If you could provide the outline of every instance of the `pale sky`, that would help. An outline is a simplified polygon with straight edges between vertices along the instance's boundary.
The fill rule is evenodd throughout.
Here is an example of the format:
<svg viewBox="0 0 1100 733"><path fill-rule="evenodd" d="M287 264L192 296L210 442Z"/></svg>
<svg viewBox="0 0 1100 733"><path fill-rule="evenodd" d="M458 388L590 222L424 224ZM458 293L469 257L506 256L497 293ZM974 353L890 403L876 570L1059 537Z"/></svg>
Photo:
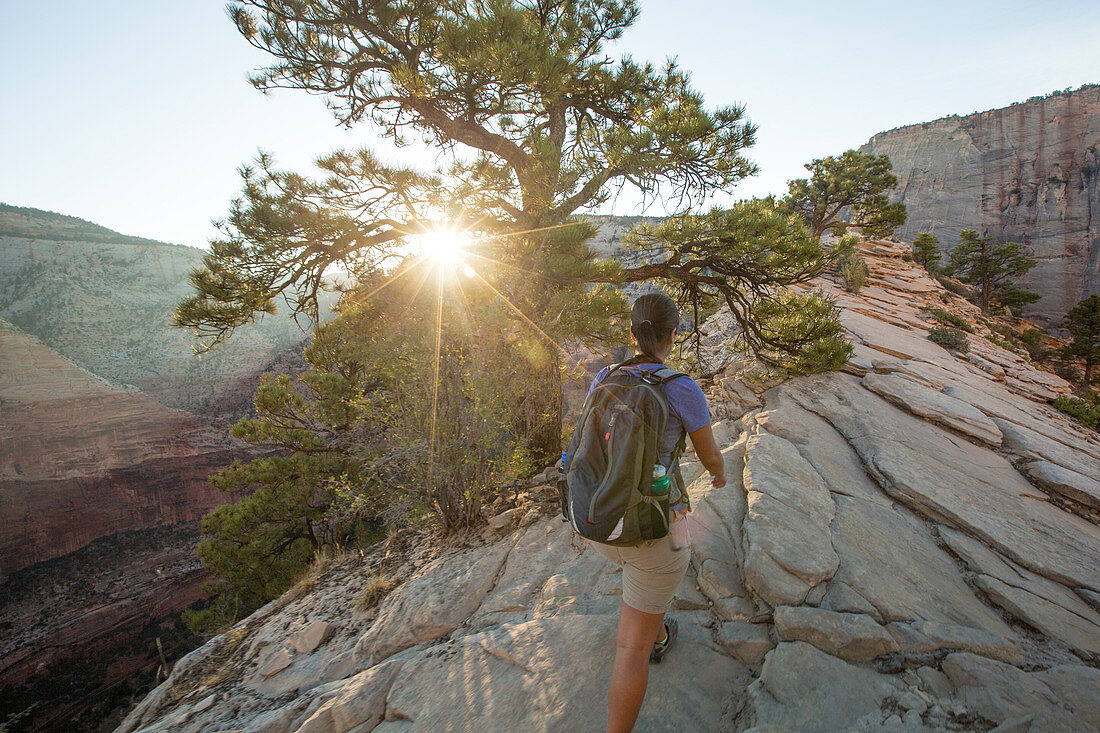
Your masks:
<svg viewBox="0 0 1100 733"><path fill-rule="evenodd" d="M79 216L127 234L202 247L215 232L211 221L223 216L240 187L236 169L262 149L272 153L280 166L309 174L313 159L338 147L372 146L392 156L368 127L339 130L320 99L295 90L262 96L245 81L248 72L263 65L267 57L240 38L219 1L118 0L36 3L0 0L0 198L0 202ZM1100 7L1093 1L968 1L911 3L792 0L776 3L705 0L641 0L642 18L611 51L657 62L674 55L712 107L740 101L759 128L757 144L746 152L762 171L715 201L784 192L788 179L803 175L802 163L864 144L872 134L898 126L1003 106L1052 91L1100 81ZM622 196L609 213L662 215L659 203L642 212L635 197ZM432 161L429 153L405 150L411 160Z"/></svg>

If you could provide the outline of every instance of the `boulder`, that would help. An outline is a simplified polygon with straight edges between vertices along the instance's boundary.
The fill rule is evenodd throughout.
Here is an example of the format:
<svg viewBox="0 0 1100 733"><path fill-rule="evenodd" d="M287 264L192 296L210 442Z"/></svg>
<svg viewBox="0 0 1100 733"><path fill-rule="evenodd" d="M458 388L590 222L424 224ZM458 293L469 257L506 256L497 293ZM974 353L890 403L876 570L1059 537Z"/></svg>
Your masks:
<svg viewBox="0 0 1100 733"><path fill-rule="evenodd" d="M290 637L288 641L300 654L308 654L312 652L329 638L335 630L334 626L323 620L318 620L311 623Z"/></svg>

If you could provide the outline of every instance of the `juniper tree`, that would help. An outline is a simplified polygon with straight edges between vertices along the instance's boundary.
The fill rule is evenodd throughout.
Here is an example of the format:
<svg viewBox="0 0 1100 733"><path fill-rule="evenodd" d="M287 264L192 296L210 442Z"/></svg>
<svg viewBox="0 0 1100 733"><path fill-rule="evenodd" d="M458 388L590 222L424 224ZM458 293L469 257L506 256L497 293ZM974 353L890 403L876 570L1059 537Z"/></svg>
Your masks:
<svg viewBox="0 0 1100 733"><path fill-rule="evenodd" d="M1084 385L1088 387L1092 383L1094 367L1100 362L1100 296L1092 295L1082 300L1067 313L1062 324L1071 334L1072 340L1062 351L1064 358L1081 359L1084 365Z"/></svg>
<svg viewBox="0 0 1100 733"><path fill-rule="evenodd" d="M558 453L561 434L560 363L550 343L573 337L596 340L620 333L626 303L616 284L647 279L662 281L695 313L726 302L741 327L741 340L767 360L804 372L838 367L847 357L834 304L811 293L787 289L824 272L835 253L825 251L800 218L761 200L704 216L686 215L635 235L636 246L651 250L645 265L629 268L598 260L586 245L596 228L571 214L598 204L624 184L694 202L713 188L726 188L756 169L741 154L755 134L739 106L708 111L680 69L609 60L602 48L634 22L638 8L628 0L459 3L410 1L393 3L241 2L230 11L243 36L275 59L252 80L259 89L290 87L324 95L338 120L349 127L362 124L401 143L420 137L450 158L429 173L383 163L369 150L337 151L320 159L315 177L278 169L267 154L242 170L243 187L201 267L191 274L196 293L179 304L174 321L197 332L211 348L285 298L294 313L315 317L326 270L337 265L354 276L336 319L315 331L305 376L279 376L257 391L258 416L233 428L245 440L280 449L283 455L229 467L214 482L230 490L257 489L247 500L217 510L205 520L204 563L228 582L219 609L249 607L278 593L317 550L338 541L356 520L389 512L433 510L447 530L476 518L482 488ZM476 234L458 278L444 286L442 263L402 260L409 237L432 231L443 219Z"/></svg>
<svg viewBox="0 0 1100 733"><path fill-rule="evenodd" d="M848 228L854 228L867 237L887 237L906 220L905 204L889 202L886 192L896 186L897 178L891 173L892 165L887 156L862 153L855 150L849 150L836 157L832 156L814 160L805 165L811 176L807 179L796 179L789 182L789 191L783 202L786 208L804 217L814 237L819 237L829 231L841 233Z"/></svg>
<svg viewBox="0 0 1100 733"><path fill-rule="evenodd" d="M960 232L960 240L951 253L944 271L978 287L979 291L979 304L984 312L988 312L991 306L1014 307L1037 301L1040 296L1036 293L1024 290L1015 285L1012 280L1025 274L1036 264L1036 260L1026 257L1019 243L1009 242L999 245L994 243L992 236L979 236L975 230L965 229Z"/></svg>
<svg viewBox="0 0 1100 733"><path fill-rule="evenodd" d="M203 537L196 550L206 569L218 577L210 589L218 594L206 610L188 615L193 629L210 632L222 628L283 593L319 554L333 554L354 543L365 544L377 538L379 526L399 528L431 513L445 532L467 528L478 520L484 486L496 486L525 476L532 468L516 422L524 418L513 398L529 379L518 343L499 339L468 339L462 321L474 317L482 331L507 328L503 305L494 300L447 297L438 302L431 287L420 287L415 271L389 286L386 298L365 297L369 289L347 293L335 318L318 327L304 353L307 370L301 375L264 376L255 398L256 417L243 419L232 427L234 437L279 452L244 462L237 461L212 476L211 483L231 495L246 494L203 517ZM433 356L438 342L442 365L437 383ZM442 330L434 334L438 309L443 309ZM424 429L433 417L438 422L436 430Z"/></svg>

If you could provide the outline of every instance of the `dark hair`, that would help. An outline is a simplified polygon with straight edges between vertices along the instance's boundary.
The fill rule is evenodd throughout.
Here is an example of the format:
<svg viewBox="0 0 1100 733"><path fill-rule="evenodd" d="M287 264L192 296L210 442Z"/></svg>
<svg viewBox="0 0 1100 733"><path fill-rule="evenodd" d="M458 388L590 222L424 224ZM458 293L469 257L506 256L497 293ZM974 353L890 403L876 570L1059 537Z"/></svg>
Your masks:
<svg viewBox="0 0 1100 733"><path fill-rule="evenodd" d="M678 327L680 319L679 311L674 301L668 296L662 293L650 293L641 296L634 301L631 313L631 332L635 338L642 354L660 361L656 355L657 347L668 338L672 330Z"/></svg>

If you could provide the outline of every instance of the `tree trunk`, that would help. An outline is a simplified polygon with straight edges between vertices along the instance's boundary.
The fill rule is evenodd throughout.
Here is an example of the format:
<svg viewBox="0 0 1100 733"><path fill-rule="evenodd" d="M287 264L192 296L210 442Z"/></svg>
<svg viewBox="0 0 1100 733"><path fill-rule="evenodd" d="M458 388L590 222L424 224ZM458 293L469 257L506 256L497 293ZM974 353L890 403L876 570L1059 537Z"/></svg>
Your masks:
<svg viewBox="0 0 1100 733"><path fill-rule="evenodd" d="M556 464L562 453L563 408L562 403L562 380L560 360L555 353L543 363L533 367L531 388L527 397L527 417L530 440L530 447L535 465L540 468Z"/></svg>

